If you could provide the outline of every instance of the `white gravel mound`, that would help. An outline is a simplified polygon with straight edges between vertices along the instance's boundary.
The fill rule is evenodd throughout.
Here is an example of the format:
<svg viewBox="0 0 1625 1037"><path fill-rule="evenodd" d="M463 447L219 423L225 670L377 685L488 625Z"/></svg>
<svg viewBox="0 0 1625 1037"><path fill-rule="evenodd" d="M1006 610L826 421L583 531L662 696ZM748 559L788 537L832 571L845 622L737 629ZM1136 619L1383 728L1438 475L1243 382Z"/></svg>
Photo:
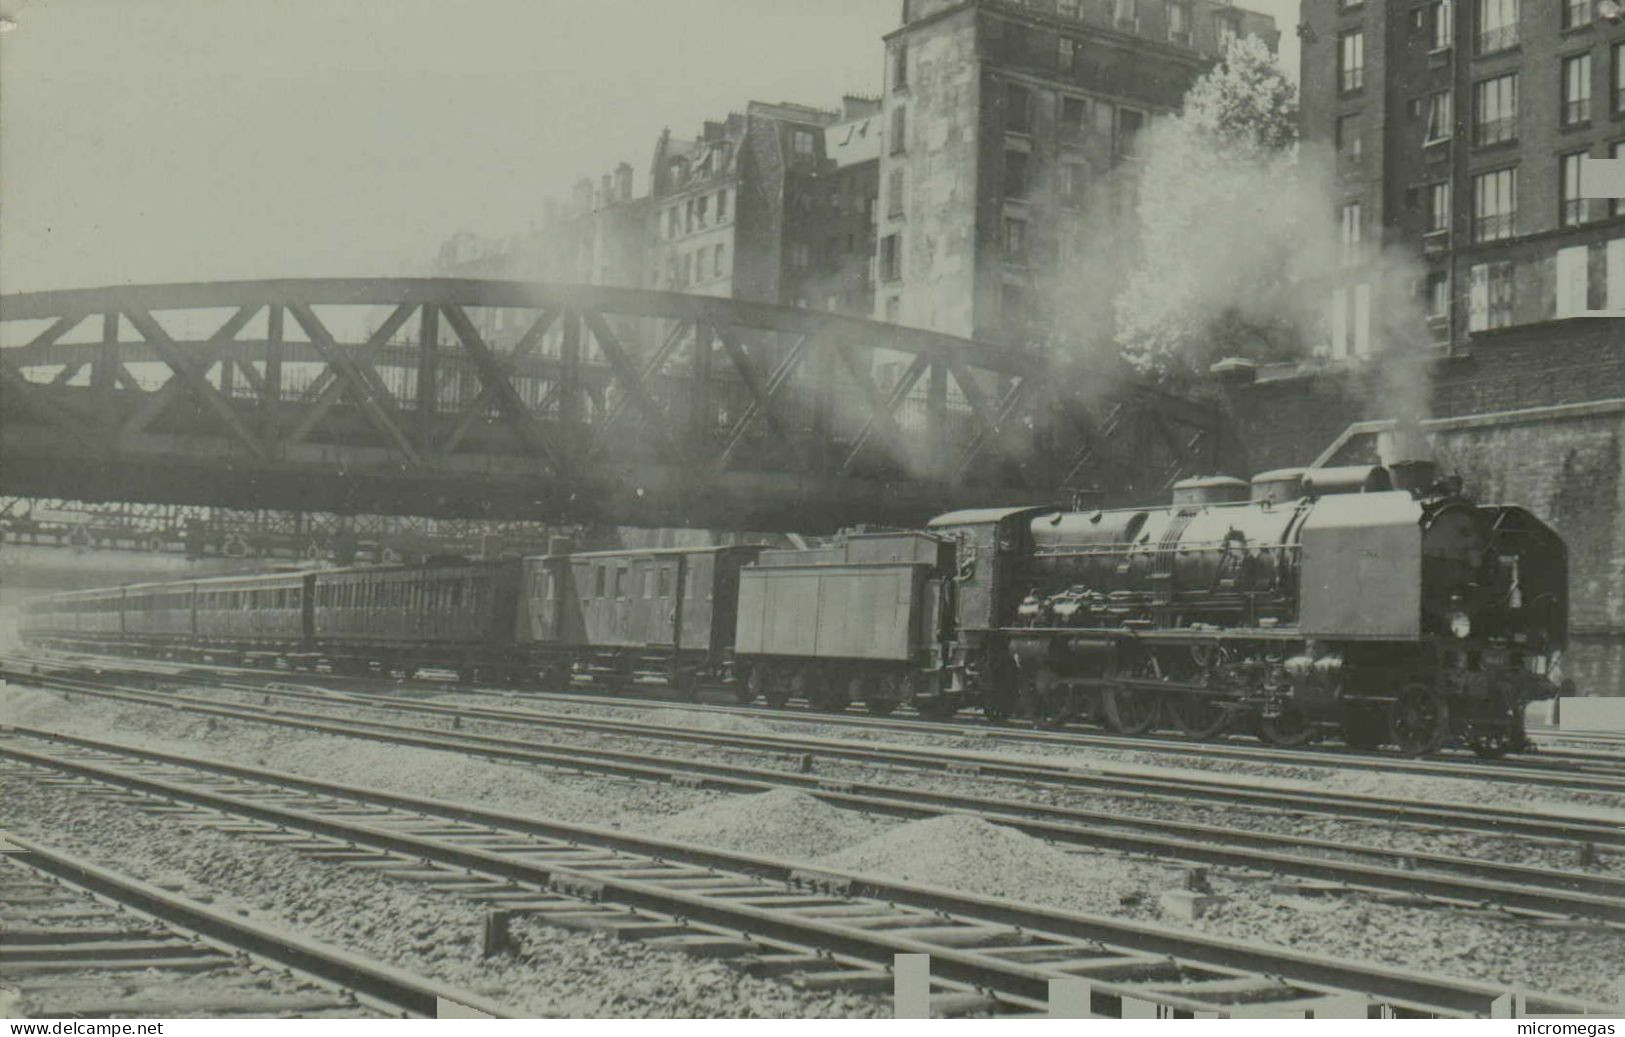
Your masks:
<svg viewBox="0 0 1625 1037"><path fill-rule="evenodd" d="M653 832L674 840L794 860L821 857L876 835L886 824L851 811L835 808L806 793L789 789L778 789L763 793L733 796L693 808L662 820Z"/></svg>
<svg viewBox="0 0 1625 1037"><path fill-rule="evenodd" d="M1018 831L970 815L950 814L906 824L825 858L821 864L836 869L881 875L978 894L1051 904L1082 910L1113 910L1148 902L1179 873L1174 869L1144 864L1108 854L1069 853Z"/></svg>

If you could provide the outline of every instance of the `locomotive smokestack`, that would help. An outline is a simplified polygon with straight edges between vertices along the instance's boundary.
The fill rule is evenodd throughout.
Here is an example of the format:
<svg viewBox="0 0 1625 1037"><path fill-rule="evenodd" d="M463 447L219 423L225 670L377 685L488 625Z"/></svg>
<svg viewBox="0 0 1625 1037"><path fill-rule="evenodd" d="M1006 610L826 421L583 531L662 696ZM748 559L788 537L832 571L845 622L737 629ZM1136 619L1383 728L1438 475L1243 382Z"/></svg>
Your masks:
<svg viewBox="0 0 1625 1037"><path fill-rule="evenodd" d="M1402 419L1378 435L1377 449L1381 463L1388 468L1395 488L1417 493L1427 490L1437 478L1437 469L1431 445L1416 419Z"/></svg>

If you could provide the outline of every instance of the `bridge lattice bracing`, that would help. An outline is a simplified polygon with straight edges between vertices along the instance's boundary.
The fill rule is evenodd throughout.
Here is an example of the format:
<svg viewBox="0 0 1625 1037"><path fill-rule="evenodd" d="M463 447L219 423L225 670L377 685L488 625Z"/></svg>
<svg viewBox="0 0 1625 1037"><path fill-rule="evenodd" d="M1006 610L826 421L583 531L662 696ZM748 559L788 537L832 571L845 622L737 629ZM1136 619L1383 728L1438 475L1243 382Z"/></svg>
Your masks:
<svg viewBox="0 0 1625 1037"><path fill-rule="evenodd" d="M1044 354L815 311L652 291L468 280L340 279L125 286L0 297L3 491L11 495L299 510L816 532L852 522L910 524L943 509L980 504L1057 501L1073 487L1098 489L1108 501L1155 498L1173 478L1219 468L1222 424L1216 410L1124 379L1101 379Z"/></svg>

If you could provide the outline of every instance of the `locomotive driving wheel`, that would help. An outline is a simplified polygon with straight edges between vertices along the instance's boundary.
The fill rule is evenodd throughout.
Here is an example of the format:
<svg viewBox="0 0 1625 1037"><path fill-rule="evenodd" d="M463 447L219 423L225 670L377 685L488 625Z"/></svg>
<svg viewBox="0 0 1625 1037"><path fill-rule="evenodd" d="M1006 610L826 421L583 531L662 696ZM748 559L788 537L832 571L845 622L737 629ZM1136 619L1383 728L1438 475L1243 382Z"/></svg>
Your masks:
<svg viewBox="0 0 1625 1037"><path fill-rule="evenodd" d="M1389 718L1378 704L1359 702L1346 703L1343 707L1341 722L1341 733L1345 745L1353 749L1369 750L1377 748L1389 740Z"/></svg>
<svg viewBox="0 0 1625 1037"><path fill-rule="evenodd" d="M1164 705L1170 718L1179 729L1188 736L1201 739L1212 739L1223 733L1230 723L1230 714L1218 697L1196 693L1173 693L1164 698Z"/></svg>
<svg viewBox="0 0 1625 1037"><path fill-rule="evenodd" d="M1282 703L1278 712L1271 716L1260 716L1258 733L1261 739L1272 745L1288 748L1302 746L1311 740L1315 733L1315 725L1309 714L1302 706L1292 702Z"/></svg>
<svg viewBox="0 0 1625 1037"><path fill-rule="evenodd" d="M1201 739L1212 739L1223 733L1230 724L1232 716L1220 695L1197 692L1173 692L1164 697L1164 708L1172 721L1185 735ZM1179 666L1169 675L1174 679L1212 688L1219 683L1219 668L1228 660L1228 652L1220 645L1195 645L1190 648L1190 661Z"/></svg>
<svg viewBox="0 0 1625 1037"><path fill-rule="evenodd" d="M1447 704L1437 688L1423 682L1413 682L1403 686L1390 711L1390 730L1400 751L1409 756L1419 756L1435 751L1445 743L1450 733L1450 722Z"/></svg>
<svg viewBox="0 0 1625 1037"><path fill-rule="evenodd" d="M1101 712L1106 727L1116 734L1142 734L1155 728L1161 719L1163 694L1159 691L1130 688L1114 684L1101 692ZM1161 680L1162 672L1155 658L1148 655L1142 661L1134 663L1120 671L1110 666L1104 675L1108 680L1118 676L1147 678Z"/></svg>

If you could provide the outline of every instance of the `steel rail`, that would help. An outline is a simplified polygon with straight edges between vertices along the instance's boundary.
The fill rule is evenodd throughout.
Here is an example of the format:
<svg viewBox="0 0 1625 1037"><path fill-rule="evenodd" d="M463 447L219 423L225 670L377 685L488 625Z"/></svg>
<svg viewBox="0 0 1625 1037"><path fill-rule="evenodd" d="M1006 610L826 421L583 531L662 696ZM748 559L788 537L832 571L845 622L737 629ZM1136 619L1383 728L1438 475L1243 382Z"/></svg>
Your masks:
<svg viewBox="0 0 1625 1037"><path fill-rule="evenodd" d="M1171 778L1123 773L1097 767L1085 769L1035 761L1015 762L992 753L959 749L945 750L889 744L880 745L801 735L699 731L617 718L585 718L578 715L537 710L510 710L389 700L391 709L424 715L478 719L528 726L569 729L755 751L807 754L879 764L952 772L974 767L977 776L1056 784L1102 791L1274 809L1284 812L1370 820L1620 847L1625 847L1625 825L1573 816L1463 803L1424 804L1396 798L1356 793L1278 789L1186 777ZM331 702L333 696L281 687L253 688L256 693Z"/></svg>
<svg viewBox="0 0 1625 1037"><path fill-rule="evenodd" d="M1463 803L1424 803L1359 793L1294 790L1184 777L1129 774L1093 767L1087 769L1034 761L1013 762L1008 758L981 751L928 749L890 744L880 745L794 735L698 731L616 718L584 718L578 715L530 710L517 711L393 701L389 708L405 712L616 735L774 753L821 756L858 762L1043 783L1121 794L1273 809L1281 812L1480 832L1625 848L1625 824L1576 816ZM332 703L332 696L278 687L254 687L253 692ZM0 678L25 680L39 677L0 669Z"/></svg>
<svg viewBox="0 0 1625 1037"><path fill-rule="evenodd" d="M1485 761L1463 754L1442 759L1416 759L1385 752L1311 746L1283 750L1275 747L1210 741L1170 734L1127 736L1080 730L1042 730L1020 720L994 726L978 720L930 720L915 717L883 718L817 711L810 706L790 709L710 703L674 703L648 695L649 700L669 707L747 715L782 721L789 715L798 720L859 729L962 735L1023 744L1088 747L1167 754L1261 764L1413 774L1549 786L1570 790L1625 794L1625 754L1580 750L1543 750L1541 758ZM624 693L526 692L528 698L565 702L598 701L625 707ZM275 669L189 664L217 672L286 677L289 672ZM311 674L329 682L365 685L378 679L349 675ZM457 693L496 694L503 693L458 686ZM632 683L622 687L650 692L654 687ZM426 688L444 689L443 682L424 680ZM135 661L125 656L101 656L127 663Z"/></svg>
<svg viewBox="0 0 1625 1037"><path fill-rule="evenodd" d="M1347 961L1285 948L1143 923L1123 921L842 871L807 872L791 861L732 853L544 818L501 814L467 806L240 766L186 760L171 766L186 775L226 775L246 784L374 804L417 815L643 855L660 862L680 861L709 869L792 882L815 880L883 902L937 913L944 919L1018 929L1021 936L1124 948L1135 954L1166 955L1206 971L1277 978L1307 990L1330 994L1353 992L1413 1011L1452 1016L1482 1016L1505 990L1495 985ZM589 890L597 898L702 924L858 958L889 960L894 953L930 953L934 974L1037 1004L1047 997L1049 979L1077 973L1004 959L992 952L885 929L871 929L662 886L651 881L552 864L363 823L181 783L172 775L160 778L20 747L18 739L50 739L51 733L12 729L0 742L1 757L155 796L531 885ZM1529 1012L1606 1015L1614 1006L1530 992ZM1119 996L1144 997L1143 987L1106 981L1095 988ZM1194 1012L1217 1006L1173 994L1164 1002ZM96 752L116 758L132 754L130 748L103 742Z"/></svg>
<svg viewBox="0 0 1625 1037"><path fill-rule="evenodd" d="M1377 891L1425 896L1462 905L1523 911L1625 924L1625 876L1598 875L1427 853L1385 849L1323 839L1243 831L1232 827L1126 816L1119 813L843 780L757 767L576 746L556 747L465 732L450 734L386 723L214 702L183 695L158 695L75 682L72 691L113 700L342 737L358 737L404 746L474 755L508 762L589 771L664 783L679 775L700 778L700 784L725 791L755 793L777 788L798 789L836 806L894 817L917 818L969 812L1042 839L1201 864L1258 870ZM1326 854L1364 859L1362 863L1304 854Z"/></svg>
<svg viewBox="0 0 1625 1037"><path fill-rule="evenodd" d="M196 934L204 943L229 954L246 954L300 972L323 984L333 984L386 1011L436 1019L440 1001L450 1001L493 1017L508 1018L514 1013L482 995L398 970L386 964L313 941L297 934L261 924L255 924L39 842L7 833L3 841L21 852L7 855L64 883L102 897L181 930Z"/></svg>

